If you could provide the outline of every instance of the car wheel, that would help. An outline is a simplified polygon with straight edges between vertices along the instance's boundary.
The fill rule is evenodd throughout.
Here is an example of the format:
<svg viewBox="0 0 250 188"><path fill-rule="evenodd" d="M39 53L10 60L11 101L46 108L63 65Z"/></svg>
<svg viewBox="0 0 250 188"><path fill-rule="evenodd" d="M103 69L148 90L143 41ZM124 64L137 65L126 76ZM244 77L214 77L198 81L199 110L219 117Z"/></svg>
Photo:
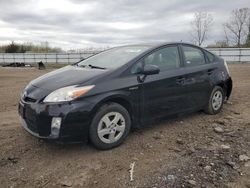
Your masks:
<svg viewBox="0 0 250 188"><path fill-rule="evenodd" d="M131 121L130 116L127 110L122 106L116 103L107 103L101 107L95 115L90 126L89 133L90 140L91 142L96 148L105 150L106 149L110 149L118 146L123 143L123 142L127 136L130 130L131 125Z"/></svg>
<svg viewBox="0 0 250 188"><path fill-rule="evenodd" d="M213 115L219 113L221 110L223 106L224 97L224 93L222 88L218 86L215 86L215 87L211 93L207 106L205 110L206 113L209 114Z"/></svg>

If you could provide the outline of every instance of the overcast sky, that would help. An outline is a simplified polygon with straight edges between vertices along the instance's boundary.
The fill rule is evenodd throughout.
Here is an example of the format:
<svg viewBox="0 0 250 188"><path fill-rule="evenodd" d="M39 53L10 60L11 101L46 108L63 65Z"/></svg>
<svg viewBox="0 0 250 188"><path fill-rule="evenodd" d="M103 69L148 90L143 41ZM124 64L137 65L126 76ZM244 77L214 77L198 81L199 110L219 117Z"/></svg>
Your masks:
<svg viewBox="0 0 250 188"><path fill-rule="evenodd" d="M194 12L201 11L205 11L211 13L214 19L214 23L209 34L208 44L220 39L223 37L222 23L226 22L232 9L244 7L250 7L250 0L154 0L57 0L0 0L0 44L10 43L9 41L38 43L48 41L51 46L57 46L66 50L78 48L93 47L115 46L124 44L173 41L191 41L190 30L190 23L193 18Z"/></svg>

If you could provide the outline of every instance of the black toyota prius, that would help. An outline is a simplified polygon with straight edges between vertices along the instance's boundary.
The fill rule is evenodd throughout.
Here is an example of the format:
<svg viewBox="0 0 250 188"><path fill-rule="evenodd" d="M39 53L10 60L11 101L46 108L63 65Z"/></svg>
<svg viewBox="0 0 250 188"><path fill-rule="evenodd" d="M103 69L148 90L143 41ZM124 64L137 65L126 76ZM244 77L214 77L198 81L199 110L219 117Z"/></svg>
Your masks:
<svg viewBox="0 0 250 188"><path fill-rule="evenodd" d="M89 141L96 147L100 149L109 149L120 145L125 139L132 128L140 127L159 118L203 110L209 114L216 114L220 112L224 101L229 98L232 88L232 82L226 62L219 57L202 48L187 43L167 43L159 45L131 45L112 48L90 57L75 64L48 73L30 82L22 92L19 107L19 112L22 126L30 133L39 138L59 140L70 140Z"/></svg>

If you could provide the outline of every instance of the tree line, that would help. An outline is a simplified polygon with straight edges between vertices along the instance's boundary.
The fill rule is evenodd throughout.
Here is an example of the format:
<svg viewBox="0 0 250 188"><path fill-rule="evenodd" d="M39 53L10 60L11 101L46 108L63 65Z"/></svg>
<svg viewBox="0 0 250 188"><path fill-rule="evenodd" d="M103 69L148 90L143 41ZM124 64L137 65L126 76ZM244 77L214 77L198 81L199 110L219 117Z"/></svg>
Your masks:
<svg viewBox="0 0 250 188"><path fill-rule="evenodd" d="M221 40L217 41L212 45L207 46L210 47L250 47L250 8L238 8L240 9L236 9L232 10L230 17L226 22L222 24L222 28L224 33L224 38ZM213 21L214 23L213 15L206 12L198 12L194 14L194 17L191 23L191 29L192 27L191 34L193 43L198 44L196 45L202 46L206 41L208 38L208 34L211 29L212 29Z"/></svg>
<svg viewBox="0 0 250 188"><path fill-rule="evenodd" d="M21 44L15 43L13 40L10 44L6 45L4 45L0 46L0 53L25 53L29 52L42 53L50 53L54 52L59 53L57 52L62 52L62 49L57 47L50 47L48 42L43 42L39 45L36 45L32 43L27 43Z"/></svg>

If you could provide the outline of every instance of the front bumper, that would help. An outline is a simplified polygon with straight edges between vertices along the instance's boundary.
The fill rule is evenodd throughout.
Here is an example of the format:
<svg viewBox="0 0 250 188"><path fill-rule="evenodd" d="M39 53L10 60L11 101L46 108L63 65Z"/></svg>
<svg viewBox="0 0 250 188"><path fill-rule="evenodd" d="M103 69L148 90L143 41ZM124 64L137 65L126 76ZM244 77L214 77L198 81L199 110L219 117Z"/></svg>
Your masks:
<svg viewBox="0 0 250 188"><path fill-rule="evenodd" d="M53 135L45 136L41 136L37 133L32 131L28 126L24 119L20 116L20 121L23 128L32 135L38 138L45 139L58 139L59 134L58 136Z"/></svg>
<svg viewBox="0 0 250 188"><path fill-rule="evenodd" d="M228 100L232 92L233 82L231 77L229 77L226 82L226 99Z"/></svg>
<svg viewBox="0 0 250 188"><path fill-rule="evenodd" d="M48 104L36 102L34 103L27 103L22 100L19 102L19 106L18 110L22 127L32 135L38 138L46 139L61 140L65 140L82 141L87 140L88 136L88 131L89 125L91 121L91 111L94 106L91 102L85 101L77 101L60 104ZM53 135L51 131L52 117L60 117L62 121L61 122L60 130L58 135Z"/></svg>

